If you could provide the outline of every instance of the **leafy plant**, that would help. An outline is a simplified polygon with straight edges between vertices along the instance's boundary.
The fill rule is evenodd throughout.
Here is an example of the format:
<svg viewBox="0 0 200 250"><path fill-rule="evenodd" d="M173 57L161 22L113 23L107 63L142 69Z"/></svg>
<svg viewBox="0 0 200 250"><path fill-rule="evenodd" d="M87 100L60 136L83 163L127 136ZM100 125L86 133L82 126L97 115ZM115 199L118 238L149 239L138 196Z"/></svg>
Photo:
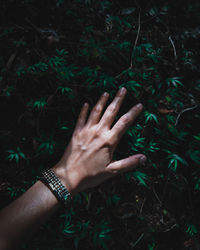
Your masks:
<svg viewBox="0 0 200 250"><path fill-rule="evenodd" d="M153 121L158 124L159 123L156 115L148 112L149 111L145 111L144 115L146 119L145 118L145 123L148 123L149 121Z"/></svg>
<svg viewBox="0 0 200 250"><path fill-rule="evenodd" d="M7 188L8 194L9 194L11 198L15 198L16 197L23 192L23 194L26 190L23 188L19 188L9 187Z"/></svg>
<svg viewBox="0 0 200 250"><path fill-rule="evenodd" d="M16 161L14 162L19 163L19 160L22 159L26 160L26 156L25 155L22 151L20 147L17 147L17 149L9 150L7 150L8 156L5 158L10 161Z"/></svg>
<svg viewBox="0 0 200 250"><path fill-rule="evenodd" d="M38 148L37 150L42 153L46 154L46 153L51 155L52 154L54 153L56 143L53 138L54 137L49 137L51 138L46 138L46 141L45 141L41 139L37 139L42 142L41 143Z"/></svg>
<svg viewBox="0 0 200 250"><path fill-rule="evenodd" d="M108 223L104 220L103 220L96 224L92 233L91 232L92 236L94 245L95 248L99 246L103 247L104 249L108 249L107 244L106 246L106 241L110 240L111 239L110 232L112 231Z"/></svg>
<svg viewBox="0 0 200 250"><path fill-rule="evenodd" d="M35 110L40 110L45 109L43 108L47 105L47 101L45 97L42 97L41 99L33 101L32 99L27 105L29 107L37 109Z"/></svg>
<svg viewBox="0 0 200 250"><path fill-rule="evenodd" d="M171 78L167 78L166 82L167 82L168 87L172 85L173 86L176 88L179 86L177 85L184 86L180 81L181 78L182 80L182 77L173 77Z"/></svg>
<svg viewBox="0 0 200 250"><path fill-rule="evenodd" d="M148 160L146 165L121 175L94 188L75 196L70 207L66 211L60 210L45 227L41 227L37 237L28 243L23 249L84 249L122 249L134 247L138 249L182 249L185 242L184 236L178 241L166 242L164 235L170 233L176 238L184 232L194 241L189 244L195 244L200 225L191 223L198 220L199 201L200 181L199 165L200 161L199 106L200 85L199 74L199 38L200 30L198 26L200 1L170 1L166 2L116 1L105 0L101 1L84 0L68 1L61 0L51 1L47 4L31 0L21 1L2 1L0 12L1 19L0 36L1 53L0 68L1 99L0 108L2 117L0 131L2 160L0 185L3 199L7 196L10 201L23 191L19 187L20 182L27 187L33 185L41 169L54 164L58 161L71 137L77 117L84 102L90 103L90 109L95 104L99 96L105 91L110 93L109 103L119 88L126 87L128 93L120 109L117 119L135 103L141 102L144 107L143 111L126 131L115 152L113 160L122 159L134 154L145 154ZM170 207L170 213L163 213L163 206ZM175 220L177 225L176 231L170 227ZM119 214L126 215L128 219L119 219ZM15 6L15 16L10 6ZM22 173L20 179L13 176ZM161 243L160 232L164 237ZM8 170L13 167L13 171Z"/></svg>
<svg viewBox="0 0 200 250"><path fill-rule="evenodd" d="M67 97L73 98L72 89L68 87L66 87L62 86L64 87L60 86L58 87L58 91L59 89L62 94L62 95L66 95L65 94L69 96Z"/></svg>
<svg viewBox="0 0 200 250"><path fill-rule="evenodd" d="M195 225L193 224L188 224L186 231L186 233L187 233L191 236L193 236L197 234L198 232L198 231Z"/></svg>
<svg viewBox="0 0 200 250"><path fill-rule="evenodd" d="M200 191L200 177L196 176L192 179L195 181L194 188L194 190L196 190Z"/></svg>
<svg viewBox="0 0 200 250"><path fill-rule="evenodd" d="M148 179L148 175L144 173L143 173L140 171L136 171L133 173L133 177L138 181L139 181L140 184L146 186L147 186L146 181Z"/></svg>
<svg viewBox="0 0 200 250"><path fill-rule="evenodd" d="M27 72L31 73L35 73L44 72L48 70L48 66L47 64L43 62L40 62L38 63L28 67L27 70Z"/></svg>
<svg viewBox="0 0 200 250"><path fill-rule="evenodd" d="M106 202L109 206L116 205L119 203L120 199L121 199L119 195L115 194L113 195L108 197L106 201Z"/></svg>
<svg viewBox="0 0 200 250"><path fill-rule="evenodd" d="M170 159L168 166L168 168L169 168L174 171L176 171L178 166L178 162L182 163L183 165L188 166L188 164L183 158L178 155L173 153L172 155L171 152L167 150L165 150L165 151L171 154L166 158L169 159Z"/></svg>

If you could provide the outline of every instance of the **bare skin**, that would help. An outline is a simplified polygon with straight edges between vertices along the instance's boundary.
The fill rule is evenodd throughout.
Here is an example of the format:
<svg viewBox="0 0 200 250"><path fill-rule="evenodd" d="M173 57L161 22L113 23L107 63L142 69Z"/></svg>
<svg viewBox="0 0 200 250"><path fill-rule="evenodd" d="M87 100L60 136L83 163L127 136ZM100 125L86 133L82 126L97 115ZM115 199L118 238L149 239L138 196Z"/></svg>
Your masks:
<svg viewBox="0 0 200 250"><path fill-rule="evenodd" d="M112 102L107 108L103 115L102 113L109 97L108 93L103 94L91 112L87 120L87 115L89 106L86 102L82 108L73 134L71 140L66 149L61 159L52 169L61 180L73 197L76 194L87 189L98 185L107 179L123 172L131 170L140 165L145 163L146 158L143 154L139 154L117 161L112 161L113 154L122 136L126 130L133 122L142 110L142 103L133 107L125 114L113 125L114 120L124 99L127 92L125 88L121 88ZM9 205L0 211L0 249L16 249L29 238L33 235L36 230L56 211L60 208L61 204L52 193L49 188L44 185L41 181L38 181L21 196Z"/></svg>

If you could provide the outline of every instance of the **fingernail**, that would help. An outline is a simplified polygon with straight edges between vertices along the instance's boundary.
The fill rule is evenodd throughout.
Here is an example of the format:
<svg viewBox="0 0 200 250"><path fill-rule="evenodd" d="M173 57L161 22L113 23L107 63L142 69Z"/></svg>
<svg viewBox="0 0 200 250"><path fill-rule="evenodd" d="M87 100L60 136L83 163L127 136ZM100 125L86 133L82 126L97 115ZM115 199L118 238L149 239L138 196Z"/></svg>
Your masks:
<svg viewBox="0 0 200 250"><path fill-rule="evenodd" d="M89 104L85 102L84 105L84 107L87 107Z"/></svg>
<svg viewBox="0 0 200 250"><path fill-rule="evenodd" d="M145 165L146 161L147 158L144 156L142 156L139 161L140 161L140 165L143 166Z"/></svg>
<svg viewBox="0 0 200 250"><path fill-rule="evenodd" d="M136 105L137 110L138 109L142 109L143 105L140 103Z"/></svg>
<svg viewBox="0 0 200 250"><path fill-rule="evenodd" d="M106 91L103 95L103 96L107 97L109 95Z"/></svg>
<svg viewBox="0 0 200 250"><path fill-rule="evenodd" d="M123 86L120 90L120 94L124 94L126 91L126 90Z"/></svg>

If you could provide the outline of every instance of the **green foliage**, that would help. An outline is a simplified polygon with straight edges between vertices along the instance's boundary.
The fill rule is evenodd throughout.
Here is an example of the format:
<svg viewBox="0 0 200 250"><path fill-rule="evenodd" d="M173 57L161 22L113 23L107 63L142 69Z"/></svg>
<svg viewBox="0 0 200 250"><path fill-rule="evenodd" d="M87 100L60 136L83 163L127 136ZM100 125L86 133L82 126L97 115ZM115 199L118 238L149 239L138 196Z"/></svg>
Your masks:
<svg viewBox="0 0 200 250"><path fill-rule="evenodd" d="M41 143L38 148L37 150L42 154L47 154L51 155L53 154L55 149L56 143L53 138L52 136L49 138L38 138L38 141L41 142Z"/></svg>
<svg viewBox="0 0 200 250"><path fill-rule="evenodd" d="M134 151L138 152L140 150L143 148L144 148L144 144L143 144L145 140L145 138L143 138L138 135L136 135L132 136L132 138L133 142L129 142L130 147L131 145L131 150Z"/></svg>
<svg viewBox="0 0 200 250"><path fill-rule="evenodd" d="M183 165L188 166L188 164L183 158L176 154L169 152L171 151L166 150L164 150L170 154L168 155L167 159L170 159L168 166L168 168L169 168L174 171L176 171L178 166L178 162L179 162Z"/></svg>
<svg viewBox="0 0 200 250"><path fill-rule="evenodd" d="M138 88L141 88L142 87L141 84L135 81L131 80L132 81L128 81L128 82L121 85L120 87L124 87L128 90L136 94L136 96L139 96L139 92Z"/></svg>
<svg viewBox="0 0 200 250"><path fill-rule="evenodd" d="M65 227L63 231L63 233L68 234L72 234L76 231L72 229L73 227L73 223L71 226L70 221L67 221L65 225Z"/></svg>
<svg viewBox="0 0 200 250"><path fill-rule="evenodd" d="M142 112L126 131L114 154L113 159L122 159L134 154L145 154L148 159L146 166L138 166L122 176L117 177L95 188L77 195L67 211L59 211L47 226L39 229L38 237L34 238L24 249L121 249L128 249L135 244L135 249L182 249L186 239L181 239L181 243L161 241L159 237L161 231L163 236L169 232L178 236L186 231L186 237L197 237L199 228L198 222L199 218L196 212L200 210L199 200L200 182L200 136L198 124L200 120L199 109L200 84L199 75L199 38L200 30L198 26L200 6L199 1L159 1L155 2L139 1L102 1L82 0L70 1L58 0L45 3L32 0L20 1L3 1L0 11L1 16L0 39L1 50L0 65L1 102L0 107L2 117L0 133L2 151L2 192L11 200L19 195L32 185L42 169L57 163L69 142L81 108L84 102L88 102L92 108L101 94L105 91L109 92L111 100L119 88L126 87L128 92L118 114L119 118L135 104L141 102L144 108ZM176 230L170 227L176 222L177 226ZM143 233L142 241L137 237ZM169 207L171 212L164 213Z"/></svg>
<svg viewBox="0 0 200 250"><path fill-rule="evenodd" d="M59 7L63 5L64 1L65 0L57 0L56 7Z"/></svg>
<svg viewBox="0 0 200 250"><path fill-rule="evenodd" d="M147 174L143 173L139 171L135 171L133 174L133 177L137 180L138 180L141 185L147 186L146 181L148 177Z"/></svg>
<svg viewBox="0 0 200 250"><path fill-rule="evenodd" d="M130 137L130 139L128 143L130 146L131 151L139 153L140 152L142 152L147 155L149 152L153 152L151 153L158 151L160 148L158 142L152 140L148 142L149 141L146 141L144 137L140 137L142 136L142 132L143 128L139 124L133 127L130 127L127 132L127 133ZM145 122L146 124L146 121Z"/></svg>
<svg viewBox="0 0 200 250"><path fill-rule="evenodd" d="M194 186L194 190L196 190L200 191L200 177L195 176L194 179L195 183Z"/></svg>
<svg viewBox="0 0 200 250"><path fill-rule="evenodd" d="M64 131L65 130L69 130L69 127L68 127L66 122L61 122L60 118L58 121L58 126L59 130Z"/></svg>
<svg viewBox="0 0 200 250"><path fill-rule="evenodd" d="M160 148L158 144L158 143L151 141L150 141L148 145L148 150L151 152L155 152L159 150Z"/></svg>
<svg viewBox="0 0 200 250"><path fill-rule="evenodd" d="M89 227L90 221L84 222L82 222L78 221L77 224L77 233L78 233L76 237L74 239L74 245L76 249L78 249L79 243L80 240L85 238L88 237L89 233Z"/></svg>
<svg viewBox="0 0 200 250"><path fill-rule="evenodd" d="M11 85L12 86L8 86L5 92L5 96L10 96L13 94L11 93L15 91L15 87Z"/></svg>
<svg viewBox="0 0 200 250"><path fill-rule="evenodd" d="M103 220L96 224L92 233L93 240L94 246L95 248L99 246L103 247L103 249L108 249L107 244L106 246L106 241L111 240L110 233L112 230L109 225L106 221Z"/></svg>
<svg viewBox="0 0 200 250"><path fill-rule="evenodd" d="M7 190L8 193L11 198L15 198L19 196L21 194L26 191L24 188L18 188L8 187Z"/></svg>
<svg viewBox="0 0 200 250"><path fill-rule="evenodd" d="M47 104L46 98L44 97L43 97L39 100L34 100L36 101L31 100L27 105L29 107L34 109L35 107L36 110L40 110L44 109L44 108Z"/></svg>
<svg viewBox="0 0 200 250"><path fill-rule="evenodd" d="M155 114L150 113L147 111L145 111L145 115L144 113L146 120L145 118L145 123L147 123L153 121L158 124L159 123L157 118Z"/></svg>
<svg viewBox="0 0 200 250"><path fill-rule="evenodd" d="M192 136L198 141L200 141L200 134L199 134L195 136Z"/></svg>
<svg viewBox="0 0 200 250"><path fill-rule="evenodd" d="M58 90L63 94L61 95L66 95L71 99L75 98L74 97L72 91L72 89L68 87L60 86L59 85Z"/></svg>
<svg viewBox="0 0 200 250"><path fill-rule="evenodd" d="M186 233L187 233L191 236L193 236L197 234L198 232L198 231L195 225L194 224L190 224L187 226Z"/></svg>
<svg viewBox="0 0 200 250"><path fill-rule="evenodd" d="M35 73L44 72L48 70L48 66L47 64L43 62L40 62L38 63L28 67L27 70L28 73Z"/></svg>
<svg viewBox="0 0 200 250"><path fill-rule="evenodd" d="M74 235L74 245L77 250L78 248L81 240L86 238L90 238L93 242L95 248L100 247L104 249L108 249L107 246L106 242L111 239L109 233L112 231L108 224L105 220L101 220L99 223L95 223L95 225L91 227L91 222L89 221L77 221L76 224L71 223L72 217L67 215L68 216L65 216L66 219L63 231L63 234L70 236L70 235Z"/></svg>
<svg viewBox="0 0 200 250"><path fill-rule="evenodd" d="M200 164L200 150L194 150L192 149L187 151L187 155L189 155L192 160L197 164Z"/></svg>
<svg viewBox="0 0 200 250"><path fill-rule="evenodd" d="M173 86L176 88L179 86L177 85L184 86L184 85L178 80L183 78L181 77L171 77L173 78L169 78L166 80L168 87Z"/></svg>
<svg viewBox="0 0 200 250"><path fill-rule="evenodd" d="M152 250L156 249L156 245L155 242L152 242L152 244L148 244L148 250Z"/></svg>
<svg viewBox="0 0 200 250"><path fill-rule="evenodd" d="M20 147L17 147L17 149L11 150L7 150L8 156L5 158L10 161L16 161L14 162L19 163L19 160L22 159L26 160L26 156L25 155L22 151Z"/></svg>
<svg viewBox="0 0 200 250"><path fill-rule="evenodd" d="M120 197L118 194L114 194L114 195L108 197L106 201L106 203L109 205L107 206L117 205L119 202L121 198Z"/></svg>

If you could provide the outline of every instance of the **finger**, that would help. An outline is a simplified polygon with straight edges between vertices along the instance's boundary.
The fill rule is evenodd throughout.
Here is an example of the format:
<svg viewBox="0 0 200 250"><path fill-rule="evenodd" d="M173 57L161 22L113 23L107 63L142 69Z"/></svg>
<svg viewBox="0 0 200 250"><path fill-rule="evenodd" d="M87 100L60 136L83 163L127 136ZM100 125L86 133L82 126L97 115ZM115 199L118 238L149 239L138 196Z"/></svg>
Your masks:
<svg viewBox="0 0 200 250"><path fill-rule="evenodd" d="M88 120L87 124L90 125L98 123L101 117L102 112L104 108L109 97L109 95L106 91L101 97L95 106L92 110L88 119Z"/></svg>
<svg viewBox="0 0 200 250"><path fill-rule="evenodd" d="M82 128L83 128L83 127L85 124L87 116L89 105L88 103L85 103L82 107L81 111L78 118L76 125L75 130L76 131Z"/></svg>
<svg viewBox="0 0 200 250"><path fill-rule="evenodd" d="M145 155L141 154L137 154L121 160L110 163L106 168L106 171L110 173L111 175L115 175L120 173L132 170L138 166L141 166L145 164L146 160L147 159Z"/></svg>
<svg viewBox="0 0 200 250"><path fill-rule="evenodd" d="M122 116L121 117L112 128L111 131L111 137L113 138L113 142L114 144L118 143L122 136L130 125L131 125L138 115L139 115L143 108L143 105L140 103L130 109L127 113Z"/></svg>
<svg viewBox="0 0 200 250"><path fill-rule="evenodd" d="M116 96L112 102L108 107L104 113L100 121L100 125L102 126L106 126L110 128L114 120L125 97L127 90L125 88L121 88L118 92Z"/></svg>

